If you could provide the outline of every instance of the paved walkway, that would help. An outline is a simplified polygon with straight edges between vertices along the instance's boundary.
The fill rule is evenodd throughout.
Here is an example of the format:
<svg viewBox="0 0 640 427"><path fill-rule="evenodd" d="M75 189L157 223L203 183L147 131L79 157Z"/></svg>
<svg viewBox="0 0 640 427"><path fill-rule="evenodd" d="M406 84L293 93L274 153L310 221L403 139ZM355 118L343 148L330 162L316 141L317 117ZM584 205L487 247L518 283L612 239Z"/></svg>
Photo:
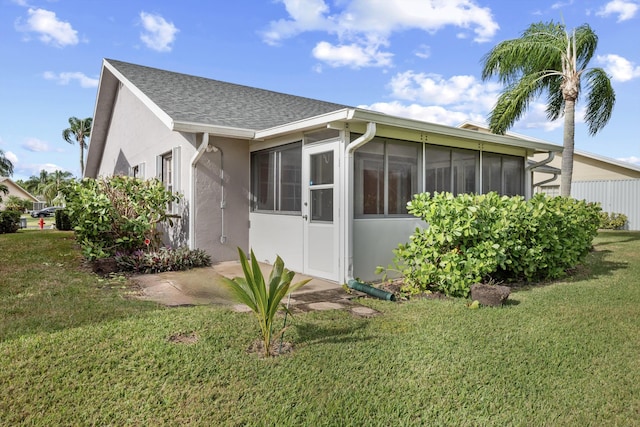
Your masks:
<svg viewBox="0 0 640 427"><path fill-rule="evenodd" d="M230 297L220 280L223 276L230 278L243 276L241 265L237 261L219 263L207 268L199 268L185 271L133 276L133 279L140 285L142 292L140 298L157 302L170 307L215 304L231 306L235 311L249 311L248 306L236 304ZM316 310L348 309L357 315L366 317L377 315L376 311L358 304L354 302L355 297L365 295L355 291L348 293L337 283L307 276L297 273L293 279L294 283L298 281L310 278L310 282L292 294L290 300L286 296L283 303L289 302L292 312L300 312ZM260 264L263 274L267 279L272 267L266 264Z"/></svg>

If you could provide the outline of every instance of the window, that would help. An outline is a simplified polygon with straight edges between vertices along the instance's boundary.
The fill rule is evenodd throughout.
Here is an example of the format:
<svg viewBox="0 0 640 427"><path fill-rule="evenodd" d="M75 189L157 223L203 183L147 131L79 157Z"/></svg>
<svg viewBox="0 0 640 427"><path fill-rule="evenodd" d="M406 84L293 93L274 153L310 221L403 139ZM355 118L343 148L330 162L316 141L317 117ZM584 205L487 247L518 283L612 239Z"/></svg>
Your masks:
<svg viewBox="0 0 640 427"><path fill-rule="evenodd" d="M171 151L157 157L156 162L156 176L164 185L167 190L173 193L178 193L180 190L180 184L179 180L180 176L180 147L174 147ZM170 203L167 208L170 213L177 213L178 204ZM141 173L144 173L144 169L142 169Z"/></svg>
<svg viewBox="0 0 640 427"><path fill-rule="evenodd" d="M487 193L494 191L502 195L512 196L523 194L524 184L523 180L524 168L523 160L521 157L511 156L489 153L483 153L482 157L483 181L483 193Z"/></svg>
<svg viewBox="0 0 640 427"><path fill-rule="evenodd" d="M354 175L355 197L355 216L372 215L407 215L406 205L418 190L418 167L420 155L421 145L414 143L407 143L391 140L375 139L359 149L354 155L355 163Z"/></svg>
<svg viewBox="0 0 640 427"><path fill-rule="evenodd" d="M439 192L450 192L456 195L464 193L472 193L477 192L476 183L476 172L479 156L479 152L468 150L462 150L431 146L427 146L425 154L425 191L430 193Z"/></svg>
<svg viewBox="0 0 640 427"><path fill-rule="evenodd" d="M253 200L252 209L262 211L272 211L294 213L301 213L301 142L289 145L252 153L251 161L252 173L252 192Z"/></svg>
<svg viewBox="0 0 640 427"><path fill-rule="evenodd" d="M129 169L129 176L140 179L144 179L145 177L145 164L144 162L133 166Z"/></svg>

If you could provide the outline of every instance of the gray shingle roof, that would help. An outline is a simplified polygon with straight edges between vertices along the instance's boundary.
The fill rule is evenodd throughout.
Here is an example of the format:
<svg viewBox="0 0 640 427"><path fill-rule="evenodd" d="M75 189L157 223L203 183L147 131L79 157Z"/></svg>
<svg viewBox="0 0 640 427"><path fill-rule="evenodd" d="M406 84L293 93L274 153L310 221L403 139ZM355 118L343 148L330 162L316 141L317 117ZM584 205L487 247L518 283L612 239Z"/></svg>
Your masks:
<svg viewBox="0 0 640 427"><path fill-rule="evenodd" d="M262 130L346 108L347 106L240 85L128 63L109 59L105 59L127 79L138 88L175 121L256 130Z"/></svg>

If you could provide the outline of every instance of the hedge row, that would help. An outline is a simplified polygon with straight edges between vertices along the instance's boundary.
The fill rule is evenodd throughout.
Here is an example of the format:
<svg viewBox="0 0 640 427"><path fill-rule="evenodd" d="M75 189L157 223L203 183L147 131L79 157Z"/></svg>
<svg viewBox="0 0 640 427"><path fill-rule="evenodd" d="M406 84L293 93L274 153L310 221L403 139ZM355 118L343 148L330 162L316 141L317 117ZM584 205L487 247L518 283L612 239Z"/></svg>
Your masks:
<svg viewBox="0 0 640 427"><path fill-rule="evenodd" d="M388 268L399 270L405 278L405 292L417 292L436 290L452 296L467 296L472 284L490 279L534 281L562 276L567 269L574 267L583 259L592 247L592 241L600 224L599 205L562 197L553 198L540 194L527 201L520 197L502 197L494 193L483 195L462 194L456 197L449 193L416 194L408 206L409 212L427 222L429 227L416 229L409 242L400 245L395 251L394 265ZM379 267L378 272L386 270Z"/></svg>

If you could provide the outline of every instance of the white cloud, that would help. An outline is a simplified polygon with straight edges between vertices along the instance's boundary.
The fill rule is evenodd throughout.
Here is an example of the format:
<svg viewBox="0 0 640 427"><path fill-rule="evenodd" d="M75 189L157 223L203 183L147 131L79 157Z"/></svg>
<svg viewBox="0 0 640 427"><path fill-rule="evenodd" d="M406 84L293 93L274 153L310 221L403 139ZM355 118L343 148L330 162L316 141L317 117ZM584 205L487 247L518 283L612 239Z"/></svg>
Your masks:
<svg viewBox="0 0 640 427"><path fill-rule="evenodd" d="M466 75L453 76L447 79L437 74L419 73L407 71L395 75L390 82L391 94L393 98L432 104L453 106L457 109L472 112L485 112L493 107L497 99L501 86L496 83L483 83L477 80L474 76Z"/></svg>
<svg viewBox="0 0 640 427"><path fill-rule="evenodd" d="M419 58L426 59L430 57L431 55L431 50L430 46L424 44L419 46L418 47L415 51L415 55L419 57Z"/></svg>
<svg viewBox="0 0 640 427"><path fill-rule="evenodd" d="M391 102L380 102L369 105L362 105L358 107L376 111L395 116L402 117L445 125L454 126L467 120L476 121L484 121L484 116L467 112L451 110L437 105L421 105L416 103L408 104L404 104L398 101Z"/></svg>
<svg viewBox="0 0 640 427"><path fill-rule="evenodd" d="M140 17L144 32L141 33L140 38L148 48L161 52L166 52L171 51L172 47L171 45L175 40L175 36L179 31L174 24L166 21L162 16L145 12L141 12Z"/></svg>
<svg viewBox="0 0 640 427"><path fill-rule="evenodd" d="M47 71L43 73L43 77L48 80L52 80L57 81L58 84L63 85L68 85L72 80L76 80L82 88L94 88L98 86L99 80L95 78L91 78L80 72L64 72L57 74L51 71Z"/></svg>
<svg viewBox="0 0 640 427"><path fill-rule="evenodd" d="M624 82L640 76L640 66L637 66L625 58L614 54L607 55L598 55L596 58L598 62L602 64L607 73L609 73L614 81Z"/></svg>
<svg viewBox="0 0 640 427"><path fill-rule="evenodd" d="M46 44L50 44L57 47L63 47L69 45L76 45L79 41L76 30L73 29L70 23L58 20L54 12L42 9L38 9L28 8L28 17L24 26L19 19L16 23L16 29L25 32L34 32L39 34L39 39Z"/></svg>
<svg viewBox="0 0 640 427"><path fill-rule="evenodd" d="M6 151L8 152L5 152L5 158L8 159L15 167L19 162L19 160L16 154L10 151Z"/></svg>
<svg viewBox="0 0 640 427"><path fill-rule="evenodd" d="M616 159L618 160L634 164L639 165L640 165L640 157L633 156L629 156L631 157L621 158Z"/></svg>
<svg viewBox="0 0 640 427"><path fill-rule="evenodd" d="M317 44L312 53L314 57L326 63L332 67L336 67L347 66L353 68L370 67L368 66L382 67L391 66L393 53L379 51L377 46L372 45L362 46L357 44L341 45L336 46L324 41Z"/></svg>
<svg viewBox="0 0 640 427"><path fill-rule="evenodd" d="M473 32L475 42L485 42L491 39L499 28L498 24L494 21L490 9L477 6L473 0L450 0L445 2L436 0L344 0L334 3L334 7L343 6L341 10L332 12L324 0L281 0L290 18L270 22L268 28L262 33L263 39L267 44L276 45L287 39L307 31L321 31L336 37L336 42L320 42L313 51L337 54L338 58L316 55L318 59L329 62L333 66L382 66L387 62L391 65L391 53L378 51L380 46L388 46L390 37L393 33L415 29L424 31L432 34L445 27L452 26L462 29L464 33ZM368 57L364 61L351 54L358 49ZM338 48L348 47L350 52Z"/></svg>
<svg viewBox="0 0 640 427"><path fill-rule="evenodd" d="M611 15L618 15L617 22L628 20L633 18L640 7L636 2L627 0L612 0L603 7L596 12L596 15L600 16L607 17Z"/></svg>
<svg viewBox="0 0 640 427"><path fill-rule="evenodd" d="M34 152L45 152L50 151L48 143L40 140L36 138L28 138L22 145L23 148L29 151Z"/></svg>

